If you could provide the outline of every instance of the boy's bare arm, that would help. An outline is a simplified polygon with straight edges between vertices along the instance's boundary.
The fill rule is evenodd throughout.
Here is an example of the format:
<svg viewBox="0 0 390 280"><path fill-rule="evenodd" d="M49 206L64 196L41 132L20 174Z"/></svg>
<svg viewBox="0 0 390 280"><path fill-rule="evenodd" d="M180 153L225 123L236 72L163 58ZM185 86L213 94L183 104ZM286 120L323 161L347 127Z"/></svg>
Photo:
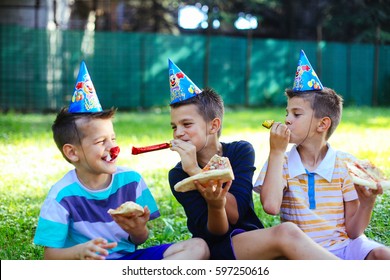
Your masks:
<svg viewBox="0 0 390 280"><path fill-rule="evenodd" d="M234 195L229 192L226 195L226 204L225 208L227 215L228 220L230 224L236 224L239 218L238 208L237 201Z"/></svg>
<svg viewBox="0 0 390 280"><path fill-rule="evenodd" d="M350 238L354 239L363 234L368 225L369 225L373 209L375 204L376 196L383 193L383 190L378 183L377 190L368 189L363 186L355 185L355 188L358 194L358 200L350 201L345 203L345 218L346 230Z"/></svg>
<svg viewBox="0 0 390 280"><path fill-rule="evenodd" d="M273 153L271 152L269 157L267 171L264 179L263 184L260 190L260 197L263 208L266 213L273 215L277 215L280 211L282 201L283 197L283 176L282 171L283 165L284 153Z"/></svg>
<svg viewBox="0 0 390 280"><path fill-rule="evenodd" d="M44 247L44 259L47 260L103 260L108 254L108 249L111 249L117 246L117 242L108 243L105 239L101 238L97 238L88 242L81 244L76 245L72 247L66 248L56 248Z"/></svg>
<svg viewBox="0 0 390 280"><path fill-rule="evenodd" d="M209 181L208 185L203 185L196 181L195 184L198 190L207 203L208 211L208 220L207 227L210 232L216 235L223 235L228 231L229 227L228 213L226 212L227 196L228 192L232 183L232 181L227 182L223 188L223 183L220 181Z"/></svg>
<svg viewBox="0 0 390 280"><path fill-rule="evenodd" d="M285 124L278 123L274 123L271 128L270 135L270 152L268 160L268 165L266 173L260 193L260 198L265 212L272 215L279 214L283 196L283 170L284 154L287 148L290 136L290 131Z"/></svg>

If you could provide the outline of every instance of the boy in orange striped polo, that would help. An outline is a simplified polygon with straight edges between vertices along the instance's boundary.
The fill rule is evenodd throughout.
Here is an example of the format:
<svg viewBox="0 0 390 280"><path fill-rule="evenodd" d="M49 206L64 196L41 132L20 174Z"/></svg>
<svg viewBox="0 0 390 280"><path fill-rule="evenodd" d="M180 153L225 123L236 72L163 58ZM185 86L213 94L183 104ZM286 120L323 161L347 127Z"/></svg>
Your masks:
<svg viewBox="0 0 390 280"><path fill-rule="evenodd" d="M293 88L285 90L288 100L285 124L276 122L272 125L270 135L270 152L268 160L261 172L255 184L255 191L260 193L261 202L265 211L269 214L275 215L279 213L282 221L288 221L296 223L306 234L319 244L342 259L390 259L390 248L369 239L364 235L364 231L368 225L377 195L383 193L382 187L378 184L378 190L370 190L362 186L354 185L346 167L345 161L353 159L352 155L332 149L327 141L338 125L341 119L343 99L332 89L323 87L303 51L301 55L298 65ZM289 143L295 144L289 152L285 152Z"/></svg>

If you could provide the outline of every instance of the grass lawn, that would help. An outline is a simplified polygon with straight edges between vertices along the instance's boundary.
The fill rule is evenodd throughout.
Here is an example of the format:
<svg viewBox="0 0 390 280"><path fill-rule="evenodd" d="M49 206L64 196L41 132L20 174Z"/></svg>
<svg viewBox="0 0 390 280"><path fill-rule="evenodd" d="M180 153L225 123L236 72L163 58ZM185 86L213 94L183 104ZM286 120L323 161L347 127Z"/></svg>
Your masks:
<svg viewBox="0 0 390 280"><path fill-rule="evenodd" d="M0 204L0 260L42 259L43 248L32 244L41 205L51 185L61 178L72 166L64 160L53 142L50 128L55 116L54 114L43 115L35 114L8 114L0 116ZM178 154L165 150L135 156L131 155L131 147L160 143L171 139L170 117L168 109L156 110L139 113L118 113L114 123L121 152L118 164L132 167L141 173L147 182L159 205L162 217L150 223L151 237L143 246L146 246L189 238L184 211L171 194L167 178L168 171L179 159ZM387 177L390 178L390 109L380 108L345 108L342 122L330 141L334 148L349 152L360 158L368 158L381 168ZM252 143L256 150L256 177L268 155L268 131L260 126L264 119L284 120L285 108L263 109L226 109L221 141L246 140ZM389 192L377 199L370 226L366 229L366 235L378 241L390 246L389 225L390 209ZM269 226L279 223L278 217L269 216L263 212L257 195L254 194L256 210L265 225Z"/></svg>

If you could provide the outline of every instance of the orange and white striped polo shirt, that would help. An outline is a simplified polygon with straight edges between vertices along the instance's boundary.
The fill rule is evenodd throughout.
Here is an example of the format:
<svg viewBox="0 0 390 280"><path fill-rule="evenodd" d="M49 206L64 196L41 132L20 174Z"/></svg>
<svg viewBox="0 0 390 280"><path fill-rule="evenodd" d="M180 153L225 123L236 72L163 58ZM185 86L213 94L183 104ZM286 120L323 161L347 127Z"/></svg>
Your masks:
<svg viewBox="0 0 390 280"><path fill-rule="evenodd" d="M344 210L344 202L358 199L358 197L351 178L345 165L344 161L353 157L352 155L332 149L328 143L328 151L325 157L315 171L310 173L304 167L295 145L286 153L283 168L283 180L285 187L280 215L282 221L289 221L296 224L309 236L320 245L327 249L338 249L346 246L349 242L345 227ZM267 167L267 162L263 168L255 184L255 191L259 192L259 189L262 185Z"/></svg>

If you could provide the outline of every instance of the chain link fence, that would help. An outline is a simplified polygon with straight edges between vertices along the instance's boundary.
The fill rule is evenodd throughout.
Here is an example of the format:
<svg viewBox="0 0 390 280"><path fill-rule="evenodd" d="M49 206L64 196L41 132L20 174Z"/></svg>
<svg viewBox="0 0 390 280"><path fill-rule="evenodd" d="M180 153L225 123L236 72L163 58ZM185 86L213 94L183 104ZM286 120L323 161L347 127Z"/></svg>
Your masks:
<svg viewBox="0 0 390 280"><path fill-rule="evenodd" d="M30 5L21 5L21 1L9 1L9 5L0 9L0 16L8 22L0 21L0 111L44 112L55 111L69 103L81 60L85 60L103 108L114 106L122 110L128 110L166 106L169 104L168 57L172 60L201 88L208 86L216 89L223 97L227 106L285 106L284 89L292 86L300 50L304 50L324 85L333 88L343 96L346 105L370 106L390 106L390 45L384 45L282 40L252 38L250 29L245 37L198 35L183 35L177 36L168 34L123 32L119 29L101 30L88 27L88 15L65 22L66 7L57 6L65 1L49 1L29 0ZM109 1L84 1L88 4L108 5ZM12 10L18 12L19 17L5 15Z"/></svg>

